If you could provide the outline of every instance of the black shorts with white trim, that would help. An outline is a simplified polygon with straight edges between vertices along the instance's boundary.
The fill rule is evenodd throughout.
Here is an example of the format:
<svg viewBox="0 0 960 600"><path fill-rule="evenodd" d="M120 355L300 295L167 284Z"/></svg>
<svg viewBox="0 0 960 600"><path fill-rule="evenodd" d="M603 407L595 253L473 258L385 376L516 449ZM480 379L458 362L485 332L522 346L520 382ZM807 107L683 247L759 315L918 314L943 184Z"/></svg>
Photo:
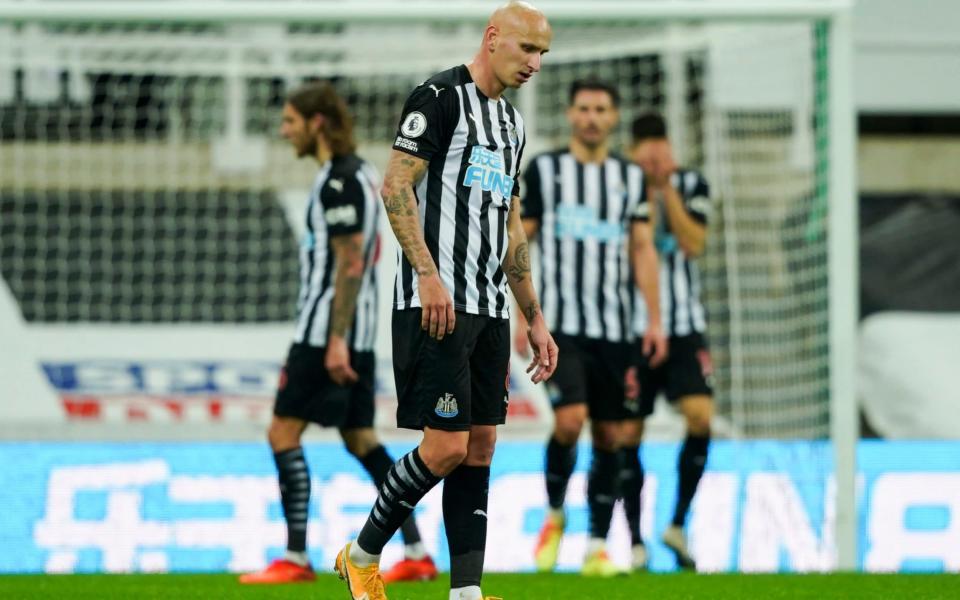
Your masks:
<svg viewBox="0 0 960 600"><path fill-rule="evenodd" d="M394 310L392 322L394 372L398 399L397 422L399 427L414 429L430 428L451 431L468 431L472 425L499 425L505 423L508 403L508 373L510 353L509 320L457 312L454 331L438 341L421 328L421 308Z"/></svg>

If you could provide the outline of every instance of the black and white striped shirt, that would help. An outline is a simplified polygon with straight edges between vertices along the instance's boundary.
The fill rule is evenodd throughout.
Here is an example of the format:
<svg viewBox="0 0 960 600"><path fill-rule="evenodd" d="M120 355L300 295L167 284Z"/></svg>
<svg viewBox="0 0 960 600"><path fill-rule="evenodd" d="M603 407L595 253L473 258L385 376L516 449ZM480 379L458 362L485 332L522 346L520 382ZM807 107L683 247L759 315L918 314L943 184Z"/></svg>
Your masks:
<svg viewBox="0 0 960 600"><path fill-rule="evenodd" d="M641 208L645 203L643 176L639 167L621 157L612 155L601 163L585 164L577 161L567 148L539 155L532 160L525 171L525 194L522 205L524 217L540 221L539 251L541 276L539 293L547 326L552 332L622 343L631 339L632 278L628 250L628 226L632 220L646 220L646 214Z"/></svg>
<svg viewBox="0 0 960 600"><path fill-rule="evenodd" d="M375 344L377 320L377 290L375 268L378 241L379 177L373 166L355 155L336 156L323 165L316 177L307 206L306 215L306 231L300 247L301 283L298 304L298 317L294 341L318 347L327 345L335 289L336 267L331 238L362 232L365 267L352 327L347 340L349 347L356 351L372 351Z"/></svg>
<svg viewBox="0 0 960 600"><path fill-rule="evenodd" d="M517 181L520 159L525 140L522 117L506 99L490 100L476 87L466 66L461 65L433 76L415 89L406 102L393 148L429 161L428 172L415 190L425 241L445 286L452 293L455 310L478 315L502 318L509 317L506 289L507 281L501 266L508 248L506 224L512 196L520 194ZM420 307L417 276L400 250L394 297L395 309Z"/></svg>
<svg viewBox="0 0 960 600"><path fill-rule="evenodd" d="M669 336L676 337L706 332L706 312L701 300L702 285L698 265L687 258L670 229L669 219L662 204L657 203L657 214L652 216L655 240L660 260L660 305L663 331ZM710 191L707 181L699 172L692 170L679 170L671 176L671 184L680 194L687 212L696 222L706 225L711 211ZM634 330L639 335L646 329L647 321L646 306L638 292L635 299L636 304Z"/></svg>

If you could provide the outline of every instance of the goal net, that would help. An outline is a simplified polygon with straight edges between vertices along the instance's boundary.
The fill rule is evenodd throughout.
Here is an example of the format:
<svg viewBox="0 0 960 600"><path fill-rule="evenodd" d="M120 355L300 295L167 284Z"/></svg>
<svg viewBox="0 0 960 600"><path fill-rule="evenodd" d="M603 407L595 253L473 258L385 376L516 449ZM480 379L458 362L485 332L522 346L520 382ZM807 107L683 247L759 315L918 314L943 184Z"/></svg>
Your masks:
<svg viewBox="0 0 960 600"><path fill-rule="evenodd" d="M361 151L382 167L406 93L429 74L472 56L478 41L475 23L374 24L309 22L145 24L83 21L57 24L29 22L2 25L0 61L0 263L4 279L28 324L231 323L289 322L297 287L296 245L301 208L316 165L295 159L276 131L285 90L309 77L333 80L354 111ZM680 163L705 172L716 199L702 268L719 410L737 436L826 438L829 429L826 228L825 36L817 23L630 23L614 25L557 23L553 49L530 87L513 94L530 127L528 155L567 141L565 110L570 83L592 74L616 83L623 98L617 146L625 149L631 119L649 109L665 114Z"/></svg>
<svg viewBox="0 0 960 600"><path fill-rule="evenodd" d="M45 374L58 389L70 418L102 410L85 393L159 397L178 420L192 408L169 399L174 392L214 394L205 414L217 418L232 405L265 420L278 362L289 337L298 285L297 249L306 197L317 166L309 160L297 161L277 130L284 94L301 81L320 78L332 81L353 111L361 154L383 169L404 98L425 77L471 58L479 43L480 10L459 6L463 18L424 15L419 3L375 3L391 9L389 19L359 9L349 18L345 6L233 3L265 6L260 18L241 10L198 10L212 3L152 3L139 19L124 2L111 13L75 11L56 20L26 8L44 3L0 3L0 15L28 14L0 22L0 330L18 333L22 344L2 344L0 373L22 374L23 356L39 349L75 361L43 363ZM831 131L837 105L830 79L830 20L798 9L795 18L754 13L741 20L705 6L704 10L612 18L611 3L585 3L586 14L555 19L555 38L541 73L511 97L528 123L527 156L565 143L569 134L565 113L570 83L589 74L616 84L623 101L615 145L625 152L632 118L651 110L664 114L680 164L706 174L714 202L699 284L706 302L718 415L729 437L819 440L835 437L836 348L831 291L840 289L833 265L839 245L829 229L837 188L837 147ZM808 445L794 457L775 453L749 459L758 470L811 468L800 497L755 490L753 509L770 523L753 531L745 521L743 547L755 553L738 564L776 570L779 544L787 543L801 569L822 569L833 564L831 491L823 474L831 456L825 446ZM822 511L813 526L821 535L784 537L796 523L775 504L790 496L799 505L820 494ZM391 387L389 335L383 334L378 349L381 385ZM393 260L380 262L381 300L391 297ZM203 358L182 372L169 366L185 356ZM253 357L263 360L252 367L215 361ZM551 418L542 405L532 421L543 430ZM147 408L135 403L121 414L141 419ZM120 359L134 355L154 362L130 365ZM389 302L382 302L381 323L389 323ZM384 234L386 256L393 252L392 235Z"/></svg>

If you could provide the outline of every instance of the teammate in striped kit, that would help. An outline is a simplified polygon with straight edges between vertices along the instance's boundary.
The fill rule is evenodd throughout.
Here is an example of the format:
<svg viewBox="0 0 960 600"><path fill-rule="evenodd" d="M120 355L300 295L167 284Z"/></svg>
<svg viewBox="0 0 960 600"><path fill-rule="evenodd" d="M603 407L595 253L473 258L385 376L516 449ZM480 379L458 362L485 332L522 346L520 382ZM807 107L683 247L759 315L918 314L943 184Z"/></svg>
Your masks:
<svg viewBox="0 0 960 600"><path fill-rule="evenodd" d="M659 367L639 355L630 375L630 391L639 397L640 417L625 424L623 497L634 548L634 568L646 567L644 546L640 531L640 495L643 479L639 448L643 432L643 419L652 413L656 396L663 390L668 400L679 408L686 421L687 435L679 455L677 500L671 525L664 532L662 540L674 553L680 568L695 570L695 563L688 548L684 528L687 514L707 461L713 405L710 381L712 367L705 339L706 317L700 298L701 282L696 263L689 260L702 254L705 247L706 227L711 207L709 185L698 171L678 168L675 163L664 120L659 115L649 114L637 118L632 126L633 142L631 157L643 168L648 184L648 203L661 262L660 277L662 327L669 335L670 357ZM646 313L641 306L636 307L635 332L642 332L657 324L657 317Z"/></svg>
<svg viewBox="0 0 960 600"><path fill-rule="evenodd" d="M528 332L535 355L529 369L534 383L548 379L556 367L558 351L543 320L531 279L527 242L520 219L517 179L525 135L522 117L502 95L507 88L518 88L538 71L553 34L543 13L524 2L511 2L493 12L474 60L435 75L413 90L404 107L383 186L384 204L400 246L393 319L394 368L398 398L398 425L424 430L420 445L395 464L357 540L346 545L336 559L336 570L348 583L352 598L378 600L385 597L377 566L383 545L424 495L442 479L444 523L449 544L451 567L451 600L479 600L482 596L480 588L486 541L489 476L497 425L505 422L508 397L509 326L506 287L508 283L531 324Z"/></svg>
<svg viewBox="0 0 960 600"><path fill-rule="evenodd" d="M636 415L637 404L625 401L624 384L633 338L631 327L633 280L638 280L652 312L658 315L657 258L645 205L643 173L635 164L609 151L609 137L618 120L619 95L615 87L603 81L587 79L572 83L567 114L573 133L567 147L535 157L527 168L523 208L524 226L529 236L539 235L542 301L545 319L564 357L564 364L548 386L556 420L546 450L545 472L549 509L535 551L536 567L543 572L554 569L565 524L564 502L568 483L576 463L577 441L589 414L593 446L587 494L590 517L590 537L582 571L584 575L611 576L620 572L604 550L619 480L621 422ZM666 354L666 339L656 326L645 331L644 346L656 363ZM525 353L524 339L516 340L517 350Z"/></svg>
<svg viewBox="0 0 960 600"><path fill-rule="evenodd" d="M373 430L377 293L374 269L378 247L379 178L374 168L355 154L351 118L344 103L328 83L310 83L290 93L283 109L281 133L300 157L312 156L320 165L307 205L306 231L300 251L301 287L298 305L299 315L294 337L281 377L268 437L275 459L288 538L286 555L260 572L241 576L242 583L276 583L311 581L315 578L306 553L306 531L310 492L310 477L300 439L309 421L325 427L338 427L349 452L363 465L379 488L394 462L379 442ZM437 572L431 558L426 554L412 515L403 524L406 557L387 574L396 579L433 579Z"/></svg>

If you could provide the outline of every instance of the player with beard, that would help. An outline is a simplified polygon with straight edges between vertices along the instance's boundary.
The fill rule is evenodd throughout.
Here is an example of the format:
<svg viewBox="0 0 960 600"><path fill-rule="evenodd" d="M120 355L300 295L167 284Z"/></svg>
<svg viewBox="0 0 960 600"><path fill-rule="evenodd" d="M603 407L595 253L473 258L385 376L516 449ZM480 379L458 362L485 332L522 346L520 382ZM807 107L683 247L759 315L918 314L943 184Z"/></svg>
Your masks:
<svg viewBox="0 0 960 600"><path fill-rule="evenodd" d="M661 316L649 314L639 305L635 315L634 332L642 332L652 327L668 332L671 352L664 364L657 365L638 355L628 377L639 400L639 415L624 424L623 473L623 503L631 533L635 569L646 568L646 552L640 532L640 495L643 482L643 471L639 456L645 418L653 412L656 397L661 391L684 417L687 432L677 460L678 485L673 517L661 540L674 554L679 567L688 570L697 569L684 530L688 512L706 467L711 436L711 421L714 410L711 381L712 366L706 338L706 311L700 296L702 287L699 269L694 259L702 254L706 246L707 224L712 207L709 186L702 174L693 169L677 167L664 120L659 114L645 114L637 118L632 126L631 158L642 167L648 182L647 197L655 241L661 261L660 279L663 290Z"/></svg>
<svg viewBox="0 0 960 600"><path fill-rule="evenodd" d="M301 283L296 330L283 371L268 436L278 473L282 509L287 526L287 549L284 558L273 561L265 570L241 576L242 583L285 583L315 580L306 550L306 535L311 483L301 437L309 422L338 428L347 450L359 461L378 487L383 483L394 461L380 443L373 429L377 298L375 267L378 240L379 178L374 168L355 154L352 119L345 104L329 83L309 83L289 93L282 112L281 134L291 145L299 158L311 157L320 165L306 206L305 233L300 249ZM433 579L438 571L426 553L412 514L401 527L405 543L405 558L387 574L396 580Z"/></svg>
<svg viewBox="0 0 960 600"><path fill-rule="evenodd" d="M554 569L566 521L564 503L567 487L577 459L577 442L588 416L591 422L592 461L588 479L587 496L590 518L590 536L582 570L583 575L610 576L621 572L610 560L605 548L620 475L620 433L622 421L636 416L637 404L625 398L624 379L632 346L631 326L633 281L638 281L650 313L659 315L657 259L645 203L643 174L637 166L609 150L609 137L618 120L619 94L614 86L592 78L572 83L567 114L572 133L568 146L533 158L526 170L526 187L523 202L523 223L528 237L539 236L540 288L544 316L565 360L548 386L556 422L546 447L545 474L549 508L535 551L535 563L540 572ZM656 365L666 355L666 342L657 321L644 332L643 349ZM519 336L514 344L521 353L526 351L526 340Z"/></svg>

